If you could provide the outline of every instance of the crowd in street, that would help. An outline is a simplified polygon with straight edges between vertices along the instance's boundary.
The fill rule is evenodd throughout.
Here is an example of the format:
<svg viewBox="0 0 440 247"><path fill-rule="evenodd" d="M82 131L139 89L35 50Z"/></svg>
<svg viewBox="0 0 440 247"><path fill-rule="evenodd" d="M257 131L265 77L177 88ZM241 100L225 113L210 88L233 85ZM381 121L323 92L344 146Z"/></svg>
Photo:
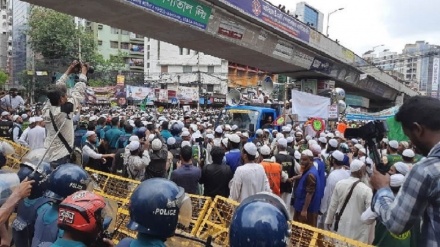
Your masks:
<svg viewBox="0 0 440 247"><path fill-rule="evenodd" d="M86 87L86 66L72 90L68 93L64 82L73 69L73 64L47 94L48 100L40 111L34 109L19 113L17 106L2 100L4 106L0 122L1 136L29 148L30 152L23 160L18 176L22 183L13 195L12 209L18 202L17 217L12 224L15 246L72 246L77 241L85 244L80 246L112 246L111 241L101 236L106 218L102 213L107 204L103 198L85 190L90 179L83 167L114 174L142 182L131 196L129 229L139 232L138 239L124 239L117 246L162 246L164 240L173 235L178 219L165 216L184 214L181 209L187 201L183 192L211 197L222 196L242 203L236 212L238 218L246 214L240 208L256 202L267 202L273 206L286 217L284 223L291 220L338 233L342 236L377 246L422 246L415 244L427 241L421 233L422 218L409 212L402 212L401 221L411 217L411 223L405 222L401 228L395 226L397 221L389 211L397 206L392 203L395 197L402 198L402 188L409 189L405 180L412 179L420 172L420 165L430 160L429 149L421 149L423 142L401 141L382 139L377 150L381 157L381 164L375 164L372 152L361 138L348 139L339 130L322 130L313 136L306 134L306 123L287 124L281 127L258 129L253 133L228 124L217 125L218 110L200 110L162 109L150 108L144 111L121 109L91 109L86 112L80 108ZM238 234L250 234L250 239L262 237L254 233L248 233L236 222L231 225L230 244L240 246ZM2 243L9 247L11 239L0 234ZM376 167L382 165L387 175L379 175ZM406 208L411 209L415 201L405 201ZM404 128L407 120L400 116ZM94 245L99 236L101 245ZM428 212L425 221L433 215Z"/></svg>

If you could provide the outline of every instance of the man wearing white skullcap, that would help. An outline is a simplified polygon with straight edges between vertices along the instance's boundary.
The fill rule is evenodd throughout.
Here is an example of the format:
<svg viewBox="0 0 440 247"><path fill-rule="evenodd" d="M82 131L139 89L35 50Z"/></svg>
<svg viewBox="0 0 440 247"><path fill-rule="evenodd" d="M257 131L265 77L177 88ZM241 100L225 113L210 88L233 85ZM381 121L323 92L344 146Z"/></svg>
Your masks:
<svg viewBox="0 0 440 247"><path fill-rule="evenodd" d="M388 163L385 165L387 165L387 169L389 170L391 166L395 164L395 163L403 160L402 157L398 152L399 143L395 140L390 140L388 144L387 153L388 153L387 158Z"/></svg>
<svg viewBox="0 0 440 247"><path fill-rule="evenodd" d="M401 174L405 176L409 171L410 170L407 164L406 164L402 162L397 162L390 168L389 173L390 175L397 174Z"/></svg>
<svg viewBox="0 0 440 247"><path fill-rule="evenodd" d="M406 163L411 169L414 163L415 153L412 149L405 149L402 153L402 158L404 163Z"/></svg>
<svg viewBox="0 0 440 247"><path fill-rule="evenodd" d="M341 214L338 226L337 233L345 237L353 239L367 244L369 240L370 227L362 221L360 219L362 214L370 204L372 199L372 189L360 180L366 175L366 165L361 161L355 158L350 165L351 176L338 182L335 187L334 192L332 195L325 222L327 229L331 230L333 223L335 223L335 213ZM352 190L352 194L343 212L340 211L350 190Z"/></svg>
<svg viewBox="0 0 440 247"><path fill-rule="evenodd" d="M246 143L243 147L241 155L244 165L239 166L236 170L230 186L230 198L236 201L241 202L248 197L264 191L270 192L271 191L269 183L265 172L263 167L259 164L254 162L256 158L257 152L257 148L255 144L251 143Z"/></svg>
<svg viewBox="0 0 440 247"><path fill-rule="evenodd" d="M91 168L92 169L105 172L109 172L108 168L103 165L106 163L106 158L114 158L116 154L102 154L98 153L98 150L96 146L97 140L97 136L95 132L93 131L87 131L85 135L86 139L85 144L82 149L83 159L83 165Z"/></svg>
<svg viewBox="0 0 440 247"><path fill-rule="evenodd" d="M258 150L261 155L263 159L260 163L263 167L266 173L267 177L269 181L270 187L273 193L279 196L281 196L280 187L282 181L286 182L282 180L282 174L285 174L287 180L287 173L283 172L281 164L274 162L271 158L271 150L269 146L265 145L264 145Z"/></svg>
<svg viewBox="0 0 440 247"><path fill-rule="evenodd" d="M300 163L303 173L299 176L299 181L295 189L295 195L294 208L295 212L294 217L294 221L306 224L315 227L317 226L317 221L319 212L319 208L321 200L321 195L319 191L320 186L321 186L319 177L318 172L313 163L313 154L311 150L307 149L303 151L302 150Z"/></svg>

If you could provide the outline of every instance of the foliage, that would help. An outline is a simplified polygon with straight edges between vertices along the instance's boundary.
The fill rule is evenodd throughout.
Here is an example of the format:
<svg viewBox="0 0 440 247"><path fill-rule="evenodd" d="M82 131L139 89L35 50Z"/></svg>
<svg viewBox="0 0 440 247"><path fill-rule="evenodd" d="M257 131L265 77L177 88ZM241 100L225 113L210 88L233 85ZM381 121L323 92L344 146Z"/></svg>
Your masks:
<svg viewBox="0 0 440 247"><path fill-rule="evenodd" d="M4 71L0 71L0 86L2 87L6 83L8 79L8 76Z"/></svg>
<svg viewBox="0 0 440 247"><path fill-rule="evenodd" d="M103 87L111 84L112 83L107 83L109 82L101 79L89 79L88 81L88 85L92 87Z"/></svg>
<svg viewBox="0 0 440 247"><path fill-rule="evenodd" d="M79 43L81 43L81 56L82 60L89 60L94 56L96 47L93 34L84 30L81 28L76 28L73 17L50 9L34 6L31 11L29 19L29 25L28 34L30 38L30 43L34 51L40 54L46 59L64 59L70 61L74 59L78 59L79 53Z"/></svg>

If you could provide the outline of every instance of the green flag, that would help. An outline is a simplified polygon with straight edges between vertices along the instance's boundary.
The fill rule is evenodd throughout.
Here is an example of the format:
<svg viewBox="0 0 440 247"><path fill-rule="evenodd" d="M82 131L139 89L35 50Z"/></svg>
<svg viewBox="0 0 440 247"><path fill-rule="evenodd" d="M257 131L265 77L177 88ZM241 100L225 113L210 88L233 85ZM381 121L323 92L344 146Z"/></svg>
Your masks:
<svg viewBox="0 0 440 247"><path fill-rule="evenodd" d="M409 139L404 133L402 128L401 123L397 122L394 117L391 117L386 120L389 130L388 134L388 138L389 140L404 141L408 141Z"/></svg>

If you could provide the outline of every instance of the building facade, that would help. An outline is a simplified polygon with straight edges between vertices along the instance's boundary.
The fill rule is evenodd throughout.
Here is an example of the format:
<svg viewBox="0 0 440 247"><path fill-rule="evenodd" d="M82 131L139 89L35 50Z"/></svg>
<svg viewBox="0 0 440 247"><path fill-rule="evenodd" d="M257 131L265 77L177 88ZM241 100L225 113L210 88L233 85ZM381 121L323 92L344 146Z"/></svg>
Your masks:
<svg viewBox="0 0 440 247"><path fill-rule="evenodd" d="M15 86L19 84L19 75L24 71L30 69L30 62L32 55L30 45L28 45L28 38L26 33L28 26L28 21L31 8L30 4L17 0L12 0L12 21L13 25L12 30L12 52L10 60L11 68L11 83Z"/></svg>
<svg viewBox="0 0 440 247"><path fill-rule="evenodd" d="M160 85L161 88L173 89L177 86L200 87L200 93L212 93L225 94L227 91L228 61L183 47L179 47L171 44L153 39L145 38L144 65L145 80L147 84L153 84Z"/></svg>
<svg viewBox="0 0 440 247"><path fill-rule="evenodd" d="M392 52L388 50L377 53L372 53L364 54L363 58L368 60L378 67L401 80L407 85L414 89L419 91L423 95L429 95L437 98L439 97L438 84L439 70L440 46L430 44L424 41L418 41L413 44L407 44L402 51L402 53Z"/></svg>
<svg viewBox="0 0 440 247"><path fill-rule="evenodd" d="M298 2L296 6L295 15L299 20L313 28L318 31L322 33L323 32L323 28L324 14L317 9L305 2Z"/></svg>

